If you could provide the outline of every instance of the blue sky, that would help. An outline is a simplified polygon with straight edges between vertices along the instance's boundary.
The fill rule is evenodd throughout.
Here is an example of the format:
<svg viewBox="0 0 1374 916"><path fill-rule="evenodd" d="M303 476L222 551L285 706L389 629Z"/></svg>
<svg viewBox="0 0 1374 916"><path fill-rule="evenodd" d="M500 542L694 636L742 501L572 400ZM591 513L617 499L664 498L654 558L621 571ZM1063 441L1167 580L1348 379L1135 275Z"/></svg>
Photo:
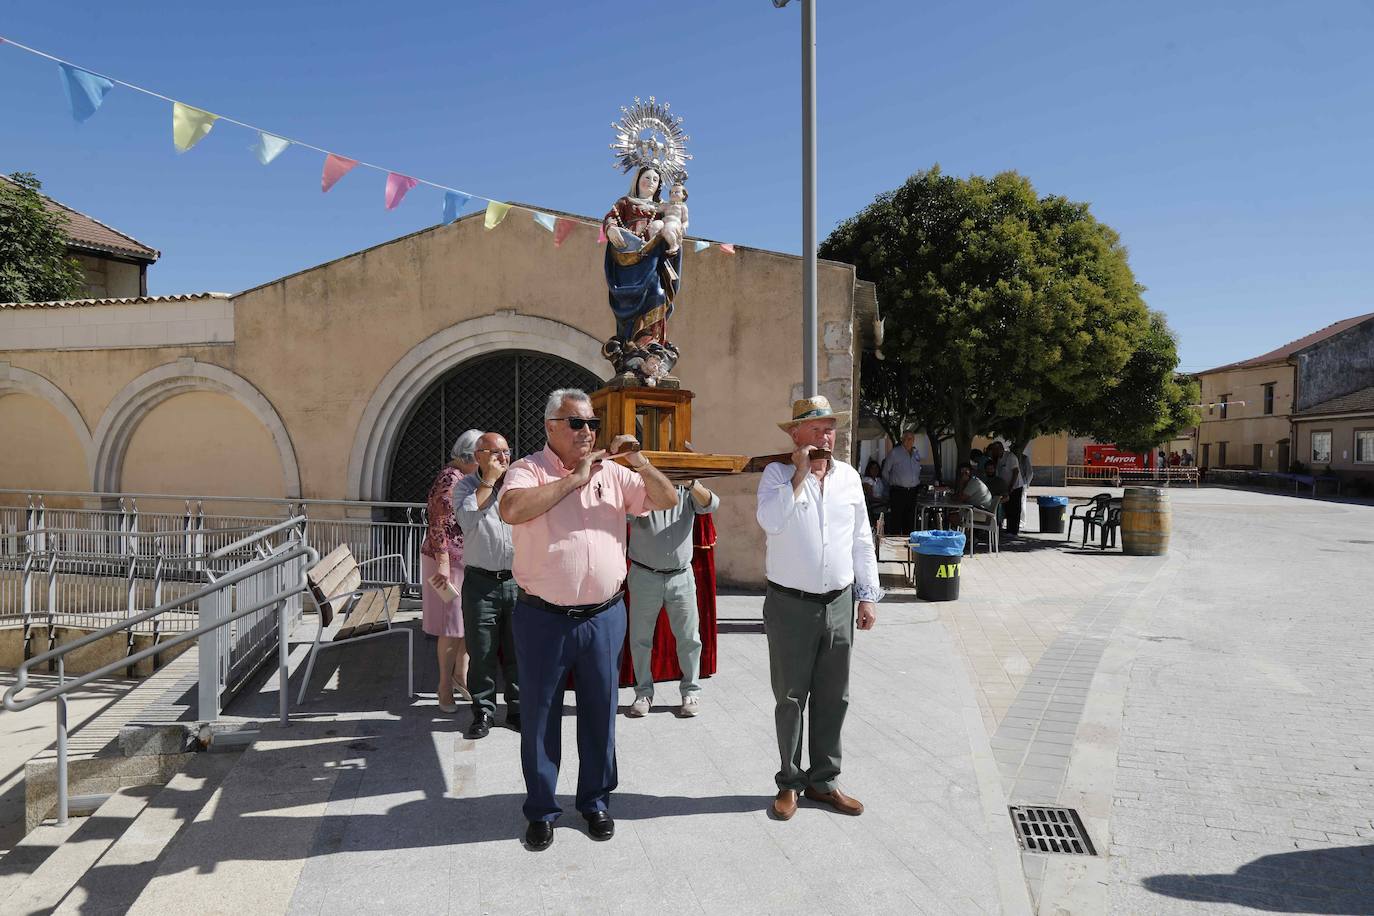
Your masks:
<svg viewBox="0 0 1374 916"><path fill-rule="evenodd" d="M1180 336L1184 368L1194 370L1259 353L1338 319L1374 310L1374 187L1367 179L1374 156L1374 5L1357 2L1073 3L819 0L821 232L934 162L953 175L1020 170L1042 191L1091 202L1097 216L1120 231L1151 306L1164 310ZM0 34L192 104L368 161L489 196L598 215L624 188L609 162L610 123L636 94L670 100L692 136L692 234L791 252L799 250L799 9L775 10L767 0L691 0L673 5L533 0L414 2L386 7L354 0L325 3L23 3L0 1ZM382 210L384 176L356 170L326 196L319 193L320 155L294 148L265 168L249 152L251 133L224 123L184 156L172 150L169 105L116 88L96 117L78 127L67 113L54 65L0 46L0 171L36 171L52 194L163 251L150 276L152 292L236 291L435 223L439 194L420 187L393 213Z"/></svg>

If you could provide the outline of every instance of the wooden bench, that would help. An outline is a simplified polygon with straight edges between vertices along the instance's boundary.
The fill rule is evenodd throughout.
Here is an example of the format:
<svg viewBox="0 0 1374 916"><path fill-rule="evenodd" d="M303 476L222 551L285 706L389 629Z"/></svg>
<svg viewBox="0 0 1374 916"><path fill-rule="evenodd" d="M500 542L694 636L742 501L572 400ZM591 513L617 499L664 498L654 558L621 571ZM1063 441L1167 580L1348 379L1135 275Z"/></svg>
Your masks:
<svg viewBox="0 0 1374 916"><path fill-rule="evenodd" d="M376 557L359 563L347 544L341 544L306 572L310 596L317 610L319 624L298 698L298 704L303 703L317 654L324 649L386 635L404 635L407 641L407 677L408 695L414 696L413 673L413 635L409 628L392 628L392 616L399 603L401 582L370 583L364 579L363 570L368 565L390 559L401 558L399 554Z"/></svg>

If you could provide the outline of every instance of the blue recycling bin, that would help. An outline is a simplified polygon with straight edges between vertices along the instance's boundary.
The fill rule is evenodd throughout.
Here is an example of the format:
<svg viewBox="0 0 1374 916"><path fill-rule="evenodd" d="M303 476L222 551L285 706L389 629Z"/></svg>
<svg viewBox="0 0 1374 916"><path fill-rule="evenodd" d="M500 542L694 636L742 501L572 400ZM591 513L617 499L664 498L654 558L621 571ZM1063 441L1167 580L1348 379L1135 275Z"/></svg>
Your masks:
<svg viewBox="0 0 1374 916"><path fill-rule="evenodd" d="M1069 498L1061 496L1039 496L1037 500L1039 515L1039 530L1043 533L1063 533L1065 529L1065 519Z"/></svg>
<svg viewBox="0 0 1374 916"><path fill-rule="evenodd" d="M911 533L910 541L915 547L917 558L917 597L923 600L934 601L956 600L959 594L960 566L966 540L963 532L938 530Z"/></svg>

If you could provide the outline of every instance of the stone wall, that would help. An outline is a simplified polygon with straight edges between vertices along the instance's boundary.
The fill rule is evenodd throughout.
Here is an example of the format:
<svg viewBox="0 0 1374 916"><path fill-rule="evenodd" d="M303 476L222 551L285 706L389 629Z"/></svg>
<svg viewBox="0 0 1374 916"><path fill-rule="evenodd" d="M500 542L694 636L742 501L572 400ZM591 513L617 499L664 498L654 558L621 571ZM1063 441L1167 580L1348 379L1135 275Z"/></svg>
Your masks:
<svg viewBox="0 0 1374 916"><path fill-rule="evenodd" d="M1325 340L1298 354L1298 400L1297 409L1302 410L1361 389L1374 385L1374 318Z"/></svg>

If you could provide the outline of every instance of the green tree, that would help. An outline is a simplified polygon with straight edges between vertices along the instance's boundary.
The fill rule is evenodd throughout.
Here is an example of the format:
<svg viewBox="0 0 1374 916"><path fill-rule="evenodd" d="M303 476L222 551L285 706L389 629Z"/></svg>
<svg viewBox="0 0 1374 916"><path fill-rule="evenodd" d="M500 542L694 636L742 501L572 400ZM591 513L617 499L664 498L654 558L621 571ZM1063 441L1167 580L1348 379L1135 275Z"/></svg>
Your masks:
<svg viewBox="0 0 1374 916"><path fill-rule="evenodd" d="M941 447L951 436L948 428L941 425L942 417L931 409L935 402L924 385L922 377L913 373L910 364L890 359L878 359L876 354L867 352L862 356L860 405L863 410L877 421L887 436L895 443L900 441L902 433L909 429L925 429L930 442L936 468L940 466Z"/></svg>
<svg viewBox="0 0 1374 916"><path fill-rule="evenodd" d="M1038 433L1066 428L1069 408L1104 397L1118 386L1123 369L1151 324L1118 234L1092 217L1087 205L1055 196L1039 197L1028 180L1013 172L963 179L943 175L937 167L916 174L837 227L821 246L821 256L855 264L860 278L875 281L885 317L884 353L888 361L905 366L929 402L925 408L936 428L949 430L961 460L967 460L974 435L997 432L1009 436L1018 448Z"/></svg>
<svg viewBox="0 0 1374 916"><path fill-rule="evenodd" d="M1122 370L1120 384L1109 393L1083 406L1068 425L1077 434L1092 436L1100 441L1111 442L1126 450L1144 453L1171 440L1184 430L1200 422L1200 387L1196 379L1177 374L1178 357L1176 340L1162 313L1151 311L1148 331Z"/></svg>
<svg viewBox="0 0 1374 916"><path fill-rule="evenodd" d="M0 302L24 302L68 299L83 295L86 289L85 276L78 262L68 254L64 217L47 209L39 193L41 182L31 173L15 172L6 180L0 179Z"/></svg>

